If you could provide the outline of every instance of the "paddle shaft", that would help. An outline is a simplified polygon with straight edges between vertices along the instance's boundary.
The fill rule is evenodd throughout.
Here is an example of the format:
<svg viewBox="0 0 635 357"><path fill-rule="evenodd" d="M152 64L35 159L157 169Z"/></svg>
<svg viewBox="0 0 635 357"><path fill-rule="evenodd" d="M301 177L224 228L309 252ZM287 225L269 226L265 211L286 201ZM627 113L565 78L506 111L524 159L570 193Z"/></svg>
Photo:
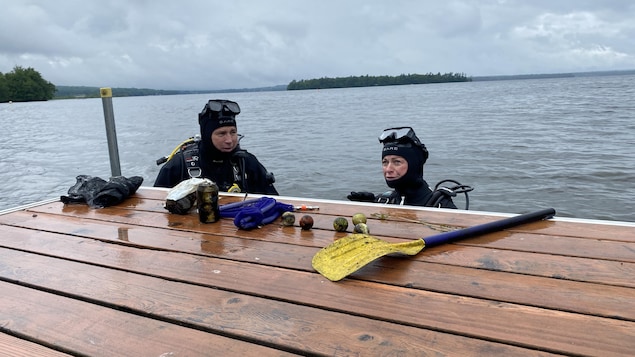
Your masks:
<svg viewBox="0 0 635 357"><path fill-rule="evenodd" d="M426 247L434 246L480 235L502 230L527 223L550 218L554 216L556 212L553 208L549 208L534 212L520 215L496 221L478 225L454 231L446 232L428 237L423 238Z"/></svg>

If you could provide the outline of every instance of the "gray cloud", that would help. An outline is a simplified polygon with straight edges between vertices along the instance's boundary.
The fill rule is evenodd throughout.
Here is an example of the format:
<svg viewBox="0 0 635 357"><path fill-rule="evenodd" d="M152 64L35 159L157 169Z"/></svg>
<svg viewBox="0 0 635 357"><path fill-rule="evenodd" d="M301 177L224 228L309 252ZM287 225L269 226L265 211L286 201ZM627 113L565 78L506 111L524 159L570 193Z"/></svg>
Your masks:
<svg viewBox="0 0 635 357"><path fill-rule="evenodd" d="M377 0L325 1L271 0L266 2L239 0L233 2L198 0L168 1L136 1L26 0L22 1L0 0L0 71L8 72L16 65L34 68L53 84L171 89L214 89L255 87L285 84L295 79L357 75L397 75L402 73L461 72L474 76L624 69L635 69L635 25L631 19L635 17L635 6L629 1L458 1L381 1Z"/></svg>

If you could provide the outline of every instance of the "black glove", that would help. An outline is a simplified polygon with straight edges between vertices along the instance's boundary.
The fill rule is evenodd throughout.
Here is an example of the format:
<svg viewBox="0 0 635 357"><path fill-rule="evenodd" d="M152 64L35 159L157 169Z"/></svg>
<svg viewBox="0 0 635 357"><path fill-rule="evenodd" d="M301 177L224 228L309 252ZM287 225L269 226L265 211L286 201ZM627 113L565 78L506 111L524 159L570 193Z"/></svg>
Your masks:
<svg viewBox="0 0 635 357"><path fill-rule="evenodd" d="M362 191L360 192L351 192L347 197L348 199L352 201L365 202L375 202L375 195L371 192Z"/></svg>
<svg viewBox="0 0 635 357"><path fill-rule="evenodd" d="M135 193L142 183L144 179L139 176L135 176L128 178L121 176L112 177L108 182L98 177L94 177L86 175L78 175L76 184L69 188L67 196L61 196L61 201L66 204L71 203L85 203L94 208L99 208L113 205L119 203L129 196Z"/></svg>
<svg viewBox="0 0 635 357"><path fill-rule="evenodd" d="M121 176L111 177L109 182L100 190L97 193L93 200L87 203L92 207L105 207L114 205L119 203L131 195L134 194L143 182L143 178L139 176L133 176L129 178Z"/></svg>
<svg viewBox="0 0 635 357"><path fill-rule="evenodd" d="M382 194L376 196L376 198L374 202L378 203L391 204L401 204L401 196L394 190L392 191L388 191Z"/></svg>
<svg viewBox="0 0 635 357"><path fill-rule="evenodd" d="M76 177L76 183L68 189L68 196L61 196L61 201L66 204L73 203L86 203L93 198L98 191L108 183L104 180L98 177L94 177L87 175L80 175Z"/></svg>

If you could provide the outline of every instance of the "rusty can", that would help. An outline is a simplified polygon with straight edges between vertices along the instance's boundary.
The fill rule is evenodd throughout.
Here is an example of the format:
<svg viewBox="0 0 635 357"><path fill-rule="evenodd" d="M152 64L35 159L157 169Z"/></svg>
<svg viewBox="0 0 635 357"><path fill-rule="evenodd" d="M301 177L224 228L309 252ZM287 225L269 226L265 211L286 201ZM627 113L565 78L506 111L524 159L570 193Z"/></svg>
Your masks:
<svg viewBox="0 0 635 357"><path fill-rule="evenodd" d="M219 203L218 205L219 188L214 182L206 181L199 184L197 188L197 206L200 223L211 223L216 222L220 219Z"/></svg>

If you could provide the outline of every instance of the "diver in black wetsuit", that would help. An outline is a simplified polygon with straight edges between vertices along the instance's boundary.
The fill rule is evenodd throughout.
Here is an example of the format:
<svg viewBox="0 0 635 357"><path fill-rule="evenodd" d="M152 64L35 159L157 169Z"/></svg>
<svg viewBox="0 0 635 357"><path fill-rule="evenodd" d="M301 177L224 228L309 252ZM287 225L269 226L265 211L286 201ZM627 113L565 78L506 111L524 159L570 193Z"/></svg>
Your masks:
<svg viewBox="0 0 635 357"><path fill-rule="evenodd" d="M156 178L154 186L172 188L180 182L193 177L207 178L215 182L221 191L244 192L273 195L279 195L273 184L275 180L273 174L268 172L254 155L240 148L239 141L240 137L237 132L236 117L240 112L240 108L236 102L225 100L209 100L199 115L200 135L200 140L187 140L178 151L169 157Z"/></svg>
<svg viewBox="0 0 635 357"><path fill-rule="evenodd" d="M419 139L412 128L408 127L386 129L379 137L379 141L383 144L382 153L382 165L384 178L388 186L394 190L376 196L370 192L352 192L347 196L349 200L358 201L445 208L457 208L452 199L458 193L465 193L467 199L467 194L472 188L458 183L452 180L443 180L457 183L455 187L451 188L443 187L431 189L423 178L423 167L428 158L429 154L425 146Z"/></svg>

